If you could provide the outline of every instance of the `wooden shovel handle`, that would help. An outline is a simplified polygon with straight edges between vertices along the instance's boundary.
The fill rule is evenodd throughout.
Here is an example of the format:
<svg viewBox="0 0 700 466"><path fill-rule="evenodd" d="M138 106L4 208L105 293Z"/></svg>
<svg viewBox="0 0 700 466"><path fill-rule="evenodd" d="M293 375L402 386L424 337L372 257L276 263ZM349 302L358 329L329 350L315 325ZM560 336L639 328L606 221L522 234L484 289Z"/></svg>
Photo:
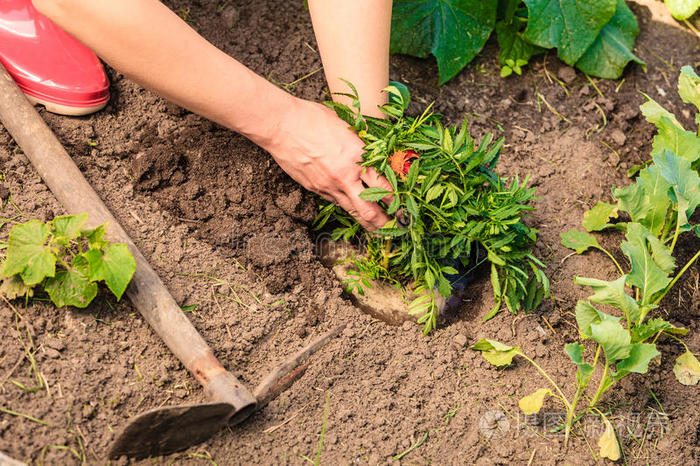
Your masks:
<svg viewBox="0 0 700 466"><path fill-rule="evenodd" d="M88 213L88 227L94 227L108 222L107 233L110 240L127 244L136 261L137 268L126 293L133 304L176 356L204 387L213 400L230 403L236 408L235 418L241 420L253 411L256 401L250 391L245 387L218 362L212 351L187 318L150 265L89 184L56 137L16 85L4 67L0 63L0 120L31 162L41 177L59 201L70 214Z"/></svg>

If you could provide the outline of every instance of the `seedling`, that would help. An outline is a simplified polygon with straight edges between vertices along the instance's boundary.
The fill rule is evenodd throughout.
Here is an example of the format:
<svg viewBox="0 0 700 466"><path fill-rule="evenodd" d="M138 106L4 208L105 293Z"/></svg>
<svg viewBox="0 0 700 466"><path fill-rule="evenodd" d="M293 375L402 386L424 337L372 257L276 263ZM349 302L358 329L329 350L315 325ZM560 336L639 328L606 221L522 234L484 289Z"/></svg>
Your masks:
<svg viewBox="0 0 700 466"><path fill-rule="evenodd" d="M365 144L361 165L373 168L388 179L391 190L371 186L359 195L367 201L380 202L394 219L372 234L362 229L354 219L334 204L323 202L314 225L318 229L331 222L336 224L331 236L333 240L354 240L364 246L364 255L347 257L355 268L354 275L347 282L348 290L360 293L376 279L406 288L415 297L407 308L410 314L421 316L417 322L424 324L424 334L436 327L441 297L448 298L460 277L486 260L491 263L491 278L496 304L485 318L492 318L504 304L513 313L535 309L549 292L549 281L541 269L545 266L530 253L536 238L536 230L522 223L522 217L534 208L529 205L534 196L534 188L527 188L527 178L521 183L517 176L510 181L497 175L495 169L503 139L496 141L488 134L478 145L468 134L466 118L461 127L443 127L440 115L432 114L430 105L418 118L404 115L411 99L408 90L401 83L393 83L386 90L389 94L389 103L380 107L387 119L362 116L356 89L349 83L354 110L345 105L333 102L326 103L356 131Z"/></svg>
<svg viewBox="0 0 700 466"><path fill-rule="evenodd" d="M592 248L603 251L614 263L621 276L613 281L576 277L574 283L592 288L594 294L576 304L576 319L581 338L595 341L596 351L590 364L584 356L585 347L579 342L565 344L565 351L577 368L575 393L569 399L544 370L518 349L485 338L471 348L481 351L485 359L497 366L509 365L515 356L525 357L545 378L555 390L542 388L520 400L520 407L527 414L538 412L547 396L558 398L566 407L566 439L577 417L577 405L584 398L597 366L601 363L603 371L596 390L583 413L595 412L602 416L606 429L599 442L601 456L616 460L621 453L611 424L597 408L602 395L630 373L646 374L650 361L660 355L655 343L662 334L682 343L687 351L677 359L673 370L679 381L686 385L697 384L700 379L700 361L677 336L687 334L686 329L676 327L661 318L647 319L679 279L700 257L700 250L674 275L677 259L672 255L681 233L694 233L700 237L700 227L689 222L700 202L700 177L697 172L700 156L700 137L684 129L673 115L650 99L642 107L642 112L659 130L653 141L652 162L641 170L635 182L624 188L612 190L617 204L600 203L584 214L582 223L587 232L571 231L562 234L562 243L580 254ZM627 273L610 252L604 249L590 232L614 228L625 232L625 239L619 247L630 263ZM685 102L695 104L700 111L700 79L690 67L684 67L679 78L679 93ZM600 311L600 305L608 305L617 310L617 316ZM615 221L623 213L630 221ZM700 124L700 112L695 120Z"/></svg>
<svg viewBox="0 0 700 466"><path fill-rule="evenodd" d="M105 239L105 224L92 229L83 229L87 219L87 214L72 216L62 216L45 223L35 219L12 227L8 238L5 261L0 276L2 280L0 291L8 300L23 296L27 298L33 295L35 287L40 286L47 292L52 302L58 307L67 306L86 308L97 294L98 282L104 282L117 299L121 298L136 269L135 261L125 244L111 243Z"/></svg>

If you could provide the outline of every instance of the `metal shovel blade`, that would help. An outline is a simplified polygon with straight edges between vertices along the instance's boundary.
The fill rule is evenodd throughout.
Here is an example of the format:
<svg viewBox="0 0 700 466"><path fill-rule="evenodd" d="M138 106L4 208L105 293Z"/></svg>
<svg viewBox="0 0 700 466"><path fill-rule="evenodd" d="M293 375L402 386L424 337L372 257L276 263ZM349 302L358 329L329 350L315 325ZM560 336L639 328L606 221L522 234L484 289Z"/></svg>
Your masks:
<svg viewBox="0 0 700 466"><path fill-rule="evenodd" d="M235 411L234 405L219 402L158 408L139 415L131 420L113 444L109 452L109 458L117 458L123 456L138 458L161 456L177 452L204 441L209 438L225 425Z"/></svg>

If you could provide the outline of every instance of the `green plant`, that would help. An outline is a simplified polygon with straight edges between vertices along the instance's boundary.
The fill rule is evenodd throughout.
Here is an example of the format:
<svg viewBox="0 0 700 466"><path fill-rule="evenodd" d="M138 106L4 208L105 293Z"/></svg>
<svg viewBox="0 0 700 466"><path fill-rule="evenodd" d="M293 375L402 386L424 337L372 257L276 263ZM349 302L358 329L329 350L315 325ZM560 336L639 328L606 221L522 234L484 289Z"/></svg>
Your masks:
<svg viewBox="0 0 700 466"><path fill-rule="evenodd" d="M530 57L556 47L560 60L591 75L606 78L616 78L621 75L626 65L631 61L644 65L632 52L634 41L639 32L635 17L623 0L581 0L566 2L554 2L546 0L493 0L489 1L469 0L394 0L392 24L391 51L423 58L431 54L435 56L438 64L440 85L452 78L479 53L494 30L500 47L499 60L502 76L521 72L521 67L528 64Z"/></svg>
<svg viewBox="0 0 700 466"><path fill-rule="evenodd" d="M663 0L674 18L678 20L685 20L689 18L695 14L700 8L700 0Z"/></svg>
<svg viewBox="0 0 700 466"><path fill-rule="evenodd" d="M12 227L7 243L5 260L0 276L2 280L0 292L9 299L22 296L31 297L35 287L40 285L48 294L52 302L59 307L70 305L81 308L87 307L97 294L97 282L103 281L115 296L120 299L136 269L135 261L125 244L111 243L105 239L105 224L89 230L83 229L87 219L87 214L72 216L60 216L46 223L35 219Z"/></svg>
<svg viewBox="0 0 700 466"><path fill-rule="evenodd" d="M602 396L619 381L631 373L646 374L650 362L660 354L655 343L663 335L680 342L687 351L676 360L674 372L681 383L688 385L697 384L700 379L700 361L677 336L687 334L686 329L676 327L660 317L649 318L679 279L700 257L699 249L676 274L676 259L673 254L680 234L693 232L700 238L700 227L689 220L700 203L700 177L696 171L700 156L700 137L684 129L673 115L650 99L642 107L642 113L659 128L653 142L652 163L640 171L636 180L627 187L612 190L617 204L599 203L584 214L582 223L587 232L571 231L562 234L562 244L580 254L591 248L602 250L612 259L620 274L616 280L608 281L591 278L575 277L575 284L592 288L594 294L578 302L575 310L577 324L581 338L595 342L596 348L592 361L584 356L585 348L580 342L565 344L565 351L577 368L575 393L568 399L560 387L532 360L523 354L520 349L489 340L482 340L473 346L491 363L498 366L510 364L514 356L524 357L541 373L555 390L541 389L520 400L521 409L528 414L540 411L545 396L555 396L566 406L566 437L577 417L577 405L582 400L598 366L602 366L602 373L595 392L588 400L585 412L599 412L597 406ZM630 263L627 272L590 232L613 228L623 231L626 238L619 247ZM684 101L695 104L700 111L700 79L690 67L683 67L679 80L679 93ZM604 447L612 459L618 459L609 437L601 443L601 455ZM616 310L617 315L608 314L599 308L604 304ZM622 213L629 217L629 221L612 222ZM613 434L611 428L605 430L608 437ZM700 124L700 112L695 120Z"/></svg>
<svg viewBox="0 0 700 466"><path fill-rule="evenodd" d="M461 273L456 269L473 267L487 260L491 262L491 279L497 303L487 317L492 317L504 303L511 312L534 310L548 293L549 283L541 268L545 266L530 253L537 231L522 222L522 215L533 209L530 205L535 190L527 187L527 178L521 183L516 176L511 182L501 177L494 171L503 139L494 142L489 134L478 144L468 135L466 119L461 127L443 127L440 116L430 112L431 105L418 118L405 115L410 99L408 90L398 82L386 88L391 100L380 108L387 118L381 119L362 116L355 88L351 86L354 111L345 105L331 102L326 103L356 131L366 145L361 166L372 167L389 181L391 192L374 186L359 194L365 200L385 203L387 213L395 218L373 234L364 231L354 219L334 204L322 203L314 226L318 229L333 221L337 226L332 233L332 240L359 240L364 246L364 256L347 258L355 264L356 276L349 284L360 292L375 278L406 286L417 296L410 304L409 313L420 315L426 333L436 326L441 297L451 296L453 278ZM471 260L478 257L476 265Z"/></svg>

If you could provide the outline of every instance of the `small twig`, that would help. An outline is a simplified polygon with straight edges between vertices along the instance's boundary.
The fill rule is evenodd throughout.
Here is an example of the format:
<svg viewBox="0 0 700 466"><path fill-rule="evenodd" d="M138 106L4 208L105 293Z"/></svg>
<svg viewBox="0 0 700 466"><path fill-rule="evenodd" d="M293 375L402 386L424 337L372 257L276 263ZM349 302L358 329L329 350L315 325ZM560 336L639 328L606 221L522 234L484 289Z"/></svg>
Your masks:
<svg viewBox="0 0 700 466"><path fill-rule="evenodd" d="M546 99L542 94L538 92L537 95L539 100L541 100L550 111L562 120L572 125L574 124L566 117L559 112L551 105L549 103Z"/></svg>
<svg viewBox="0 0 700 466"><path fill-rule="evenodd" d="M290 422L300 414L308 405L305 405L305 406L301 408L292 414L289 418L285 419L282 423L276 425L268 428L263 431L264 433L269 434L270 434L289 423Z"/></svg>
<svg viewBox="0 0 700 466"><path fill-rule="evenodd" d="M544 321L548 327L552 332L555 335L557 335L556 331L553 328L549 322L546 318L547 317L541 316Z"/></svg>
<svg viewBox="0 0 700 466"><path fill-rule="evenodd" d="M254 396L258 401L258 409L263 407L287 388L303 373L307 366L304 364L308 358L341 332L345 329L346 324L342 324L314 340L305 347L283 362L260 382L253 392Z"/></svg>
<svg viewBox="0 0 700 466"><path fill-rule="evenodd" d="M686 19L684 19L683 22L699 39L700 37L700 31L690 22Z"/></svg>

